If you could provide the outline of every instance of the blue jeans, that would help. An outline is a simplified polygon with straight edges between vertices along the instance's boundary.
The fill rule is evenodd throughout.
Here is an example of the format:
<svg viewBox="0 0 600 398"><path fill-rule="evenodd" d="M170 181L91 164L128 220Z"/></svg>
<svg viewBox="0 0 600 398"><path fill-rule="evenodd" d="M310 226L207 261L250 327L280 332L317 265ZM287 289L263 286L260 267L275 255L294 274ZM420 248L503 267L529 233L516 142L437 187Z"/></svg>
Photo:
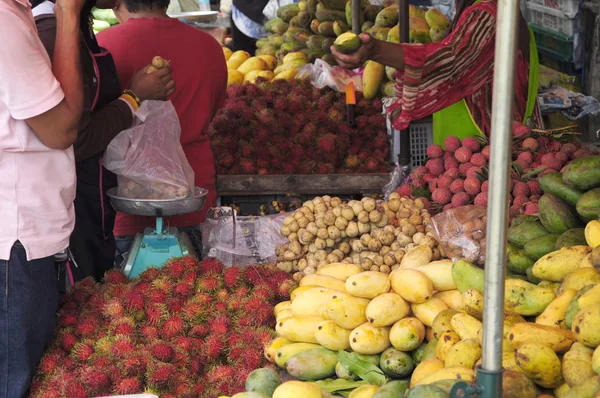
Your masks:
<svg viewBox="0 0 600 398"><path fill-rule="evenodd" d="M55 318L59 302L57 280L57 274L53 257L27 261L25 250L18 241L13 247L9 261L0 260L0 318L0 398L16 398L26 396L33 375L46 347L53 337L55 326Z"/></svg>

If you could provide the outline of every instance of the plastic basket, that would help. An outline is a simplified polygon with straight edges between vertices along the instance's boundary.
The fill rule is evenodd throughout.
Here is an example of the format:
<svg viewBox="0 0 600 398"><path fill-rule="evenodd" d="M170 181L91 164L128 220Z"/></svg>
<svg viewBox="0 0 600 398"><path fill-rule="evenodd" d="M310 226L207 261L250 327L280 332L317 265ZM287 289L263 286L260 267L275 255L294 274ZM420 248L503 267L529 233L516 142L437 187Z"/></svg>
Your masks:
<svg viewBox="0 0 600 398"><path fill-rule="evenodd" d="M567 59L561 56L562 55L553 51L542 48L538 48L539 60L540 64L570 76L577 75L579 72L572 60Z"/></svg>
<svg viewBox="0 0 600 398"><path fill-rule="evenodd" d="M578 14L580 4L580 0L532 0L533 3L555 10L559 11L565 14L569 18L573 18Z"/></svg>
<svg viewBox="0 0 600 398"><path fill-rule="evenodd" d="M578 17L573 18L569 18L564 12L538 4L531 2L527 2L527 6L530 14L530 22L542 27L565 35L572 38L579 30Z"/></svg>
<svg viewBox="0 0 600 398"><path fill-rule="evenodd" d="M535 36L537 47L555 52L561 55L562 57L573 61L580 58L580 54L576 54L576 44L574 38L545 28L532 23L533 24L529 24L533 31Z"/></svg>
<svg viewBox="0 0 600 398"><path fill-rule="evenodd" d="M417 121L410 125L410 141L411 161L411 165L413 168L423 165L426 158L427 147L433 144L433 125L431 120ZM396 162L400 153L400 135L399 131L394 129L392 135L392 161Z"/></svg>

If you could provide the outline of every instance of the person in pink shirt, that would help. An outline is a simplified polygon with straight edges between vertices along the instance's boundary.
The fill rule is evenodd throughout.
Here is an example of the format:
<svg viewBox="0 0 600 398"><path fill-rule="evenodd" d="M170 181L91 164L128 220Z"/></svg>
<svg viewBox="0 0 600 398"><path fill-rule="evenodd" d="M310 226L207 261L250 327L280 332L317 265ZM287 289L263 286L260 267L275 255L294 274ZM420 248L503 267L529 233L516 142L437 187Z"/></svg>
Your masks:
<svg viewBox="0 0 600 398"><path fill-rule="evenodd" d="M74 223L75 167L72 145L76 138L83 105L83 90L80 66L79 33L79 16L84 0L60 0L56 1L57 35L53 66L37 34L30 4L27 0L1 0L0 6L0 138L0 244L0 398L15 398L26 396L31 379L46 346L53 336L58 299L57 275L53 256L67 247Z"/></svg>

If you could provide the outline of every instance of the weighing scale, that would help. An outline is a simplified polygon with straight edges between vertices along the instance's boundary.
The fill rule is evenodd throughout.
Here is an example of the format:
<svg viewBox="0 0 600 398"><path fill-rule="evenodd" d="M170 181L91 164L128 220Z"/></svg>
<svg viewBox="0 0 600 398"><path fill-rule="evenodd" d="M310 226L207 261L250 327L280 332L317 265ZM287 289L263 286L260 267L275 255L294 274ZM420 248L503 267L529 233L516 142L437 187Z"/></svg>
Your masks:
<svg viewBox="0 0 600 398"><path fill-rule="evenodd" d="M156 224L154 228L146 228L143 234L137 234L131 247L129 256L123 271L129 278L134 278L150 267L162 267L166 261L174 257L191 256L196 256L193 246L186 234L179 232L177 228L164 225L163 218L191 213L202 210L209 190L202 188L196 187L194 195L181 199L166 199L162 200L148 199L135 199L118 196L118 188L112 188L107 193L113 206L116 211L126 214L156 218Z"/></svg>

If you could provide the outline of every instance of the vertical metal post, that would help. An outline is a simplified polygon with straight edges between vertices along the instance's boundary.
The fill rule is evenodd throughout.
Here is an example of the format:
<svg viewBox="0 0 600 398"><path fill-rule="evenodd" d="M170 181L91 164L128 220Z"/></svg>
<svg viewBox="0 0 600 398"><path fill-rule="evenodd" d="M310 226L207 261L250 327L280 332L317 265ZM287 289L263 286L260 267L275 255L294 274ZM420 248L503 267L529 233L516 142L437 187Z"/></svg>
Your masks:
<svg viewBox="0 0 600 398"><path fill-rule="evenodd" d="M409 0L398 0L399 10L398 26L399 28L399 37L400 43L409 43ZM411 162L410 135L410 128L405 129L400 131L400 152L398 156L398 162L400 166L410 166Z"/></svg>
<svg viewBox="0 0 600 398"><path fill-rule="evenodd" d="M502 393L502 354L506 247L508 220L508 201L512 144L512 130L514 95L515 70L518 30L519 0L498 0L498 6L495 49L491 130L491 150L489 172L490 181L488 195L487 222L487 251L486 255L483 330L482 365L478 370L478 382L481 386L484 397L500 397Z"/></svg>
<svg viewBox="0 0 600 398"><path fill-rule="evenodd" d="M357 34L357 35L361 33L361 30L360 15L362 11L361 8L361 0L349 0L352 1L352 29L353 33Z"/></svg>

